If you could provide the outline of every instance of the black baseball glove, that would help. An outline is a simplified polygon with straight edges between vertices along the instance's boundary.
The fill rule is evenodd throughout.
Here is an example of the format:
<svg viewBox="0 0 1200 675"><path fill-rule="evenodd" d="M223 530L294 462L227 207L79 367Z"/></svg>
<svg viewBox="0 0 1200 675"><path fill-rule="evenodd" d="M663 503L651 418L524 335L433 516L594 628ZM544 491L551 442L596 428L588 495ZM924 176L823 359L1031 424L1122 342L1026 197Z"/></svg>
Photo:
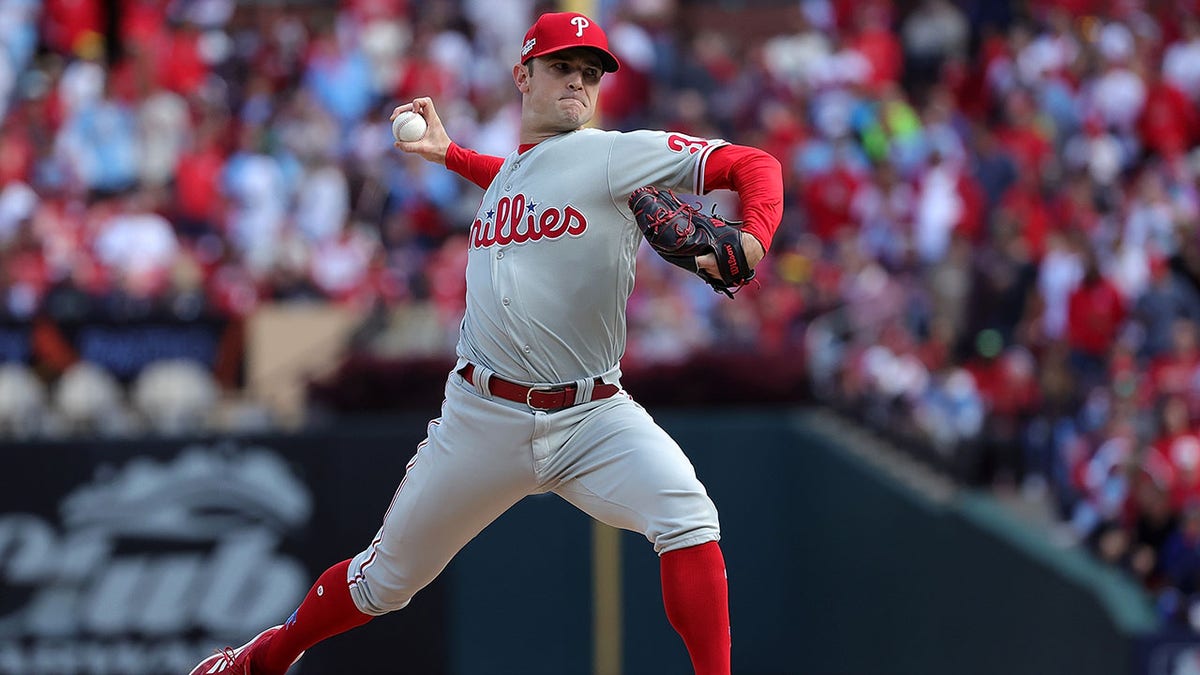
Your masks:
<svg viewBox="0 0 1200 675"><path fill-rule="evenodd" d="M714 214L708 215L683 202L671 191L662 191L652 186L646 186L633 191L628 200L629 207L640 229L652 248L664 259L675 265L698 275L716 291L732 297L734 292L754 278L754 272L748 265L741 241L741 230L736 222L728 221ZM713 253L721 276L717 278L697 267L695 257Z"/></svg>

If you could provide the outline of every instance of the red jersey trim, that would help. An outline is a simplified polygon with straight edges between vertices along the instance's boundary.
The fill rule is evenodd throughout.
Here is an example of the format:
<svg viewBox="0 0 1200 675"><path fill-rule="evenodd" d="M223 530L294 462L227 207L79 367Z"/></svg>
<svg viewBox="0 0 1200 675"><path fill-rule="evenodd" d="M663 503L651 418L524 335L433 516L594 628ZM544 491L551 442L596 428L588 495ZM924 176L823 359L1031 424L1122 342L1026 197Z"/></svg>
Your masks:
<svg viewBox="0 0 1200 675"><path fill-rule="evenodd" d="M702 149L694 171L693 190L695 194L704 194L708 191L705 186L706 184L706 166L709 158L714 151L719 148L728 146L724 142L717 144L712 144Z"/></svg>

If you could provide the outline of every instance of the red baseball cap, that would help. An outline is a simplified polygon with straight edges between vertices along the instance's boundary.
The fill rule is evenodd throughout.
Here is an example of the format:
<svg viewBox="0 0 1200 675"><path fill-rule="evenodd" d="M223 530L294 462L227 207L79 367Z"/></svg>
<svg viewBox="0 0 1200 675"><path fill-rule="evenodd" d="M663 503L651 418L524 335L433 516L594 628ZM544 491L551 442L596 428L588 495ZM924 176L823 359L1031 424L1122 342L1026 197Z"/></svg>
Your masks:
<svg viewBox="0 0 1200 675"><path fill-rule="evenodd" d="M616 72L619 68L619 62L609 50L606 34L599 25L583 14L573 12L543 13L525 35L521 52L521 61L575 47L585 47L595 50L600 57L604 72Z"/></svg>

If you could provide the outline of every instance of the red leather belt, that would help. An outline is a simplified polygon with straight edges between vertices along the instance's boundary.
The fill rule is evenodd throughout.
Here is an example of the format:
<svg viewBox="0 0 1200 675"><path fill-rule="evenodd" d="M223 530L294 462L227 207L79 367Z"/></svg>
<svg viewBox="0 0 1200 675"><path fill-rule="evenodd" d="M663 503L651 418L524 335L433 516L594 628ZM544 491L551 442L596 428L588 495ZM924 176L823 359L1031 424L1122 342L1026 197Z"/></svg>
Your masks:
<svg viewBox="0 0 1200 675"><path fill-rule="evenodd" d="M489 380L489 390L492 395L511 401L527 405L532 409L547 412L558 411L575 405L577 386L573 384L559 385L547 387L529 387L509 381L494 375ZM611 397L619 391L619 387L596 378L590 401L599 400ZM468 382L474 383L473 376L475 369L473 365L469 363L457 371Z"/></svg>

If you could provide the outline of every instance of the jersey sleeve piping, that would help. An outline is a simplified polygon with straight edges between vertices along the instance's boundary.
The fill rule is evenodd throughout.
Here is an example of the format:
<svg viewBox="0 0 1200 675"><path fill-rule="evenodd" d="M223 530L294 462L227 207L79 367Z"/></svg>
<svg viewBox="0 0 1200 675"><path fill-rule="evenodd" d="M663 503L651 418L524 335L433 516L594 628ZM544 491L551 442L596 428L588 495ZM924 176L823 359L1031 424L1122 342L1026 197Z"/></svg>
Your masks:
<svg viewBox="0 0 1200 675"><path fill-rule="evenodd" d="M616 144L615 142L617 137L613 136L609 143L609 148L605 158L606 163L605 170L606 187L615 210L620 214L626 222L633 222L634 218L627 208L622 208L621 200L614 193L612 181L612 155Z"/></svg>
<svg viewBox="0 0 1200 675"><path fill-rule="evenodd" d="M693 190L694 194L699 195L705 194L704 176L705 176L705 167L710 154L718 148L728 144L724 141L718 141L710 144L701 151L693 171Z"/></svg>

